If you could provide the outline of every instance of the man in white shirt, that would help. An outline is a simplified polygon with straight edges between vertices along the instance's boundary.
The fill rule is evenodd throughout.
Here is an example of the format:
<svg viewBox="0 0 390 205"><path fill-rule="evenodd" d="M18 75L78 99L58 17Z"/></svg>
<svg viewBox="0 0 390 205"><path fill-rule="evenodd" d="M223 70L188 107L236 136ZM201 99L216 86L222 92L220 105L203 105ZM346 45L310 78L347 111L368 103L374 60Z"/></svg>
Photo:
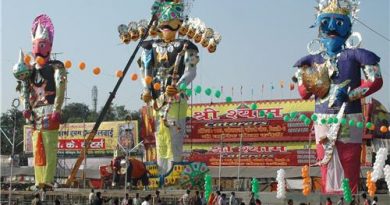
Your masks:
<svg viewBox="0 0 390 205"><path fill-rule="evenodd" d="M147 195L141 205L150 205L150 201L152 197L151 197L150 193L149 195Z"/></svg>
<svg viewBox="0 0 390 205"><path fill-rule="evenodd" d="M89 195L88 200L89 204L92 204L95 196L94 189L91 189L91 191Z"/></svg>
<svg viewBox="0 0 390 205"><path fill-rule="evenodd" d="M229 200L229 205L238 205L237 199L235 197L235 192L231 192L231 194Z"/></svg>
<svg viewBox="0 0 390 205"><path fill-rule="evenodd" d="M133 198L133 205L141 205L141 200L139 196L139 192L138 194L137 192L135 198Z"/></svg>
<svg viewBox="0 0 390 205"><path fill-rule="evenodd" d="M129 203L128 204L129 198L129 196L127 192L125 195L125 199L124 197L121 203L121 205L128 205Z"/></svg>
<svg viewBox="0 0 390 205"><path fill-rule="evenodd" d="M181 197L180 201L182 205L189 205L190 197L189 199L190 191L191 190L187 190L185 194Z"/></svg>

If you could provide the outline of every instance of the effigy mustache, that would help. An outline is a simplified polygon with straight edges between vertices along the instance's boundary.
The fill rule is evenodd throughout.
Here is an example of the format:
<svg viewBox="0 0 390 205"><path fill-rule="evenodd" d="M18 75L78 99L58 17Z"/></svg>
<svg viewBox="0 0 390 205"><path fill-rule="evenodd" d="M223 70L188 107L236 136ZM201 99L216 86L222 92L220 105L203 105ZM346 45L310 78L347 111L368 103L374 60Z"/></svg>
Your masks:
<svg viewBox="0 0 390 205"><path fill-rule="evenodd" d="M180 26L178 26L175 28L171 27L173 26L167 25L163 25L159 27L160 32L161 31L165 29L168 29L172 31L177 31L178 30Z"/></svg>

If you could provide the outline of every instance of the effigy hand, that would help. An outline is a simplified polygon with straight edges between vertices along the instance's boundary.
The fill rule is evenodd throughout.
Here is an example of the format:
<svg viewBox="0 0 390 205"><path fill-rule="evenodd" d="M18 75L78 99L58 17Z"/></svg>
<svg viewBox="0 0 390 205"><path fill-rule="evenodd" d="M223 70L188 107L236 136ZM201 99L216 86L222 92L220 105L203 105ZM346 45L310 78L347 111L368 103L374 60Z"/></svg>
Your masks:
<svg viewBox="0 0 390 205"><path fill-rule="evenodd" d="M145 91L142 95L142 100L146 103L150 102L152 100L152 96L150 92L149 91Z"/></svg>
<svg viewBox="0 0 390 205"><path fill-rule="evenodd" d="M31 113L32 115L31 110L23 110L22 113L24 118L26 119L30 119L31 117Z"/></svg>
<svg viewBox="0 0 390 205"><path fill-rule="evenodd" d="M336 93L336 97L337 101L342 102L340 103L348 102L349 100L349 96L346 89L345 88L342 88L338 89Z"/></svg>
<svg viewBox="0 0 390 205"><path fill-rule="evenodd" d="M51 115L51 120L54 122L60 122L61 118L61 116L59 112L53 112Z"/></svg>
<svg viewBox="0 0 390 205"><path fill-rule="evenodd" d="M178 92L176 87L175 86L169 85L168 87L167 85L166 91L166 95L169 95L167 96L171 97L177 94Z"/></svg>

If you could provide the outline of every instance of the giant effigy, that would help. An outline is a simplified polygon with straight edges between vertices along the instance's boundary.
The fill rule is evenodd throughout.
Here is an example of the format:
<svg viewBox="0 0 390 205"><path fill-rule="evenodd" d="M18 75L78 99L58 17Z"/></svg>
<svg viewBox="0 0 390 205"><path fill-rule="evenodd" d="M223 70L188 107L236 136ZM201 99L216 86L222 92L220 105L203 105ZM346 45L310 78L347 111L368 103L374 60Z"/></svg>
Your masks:
<svg viewBox="0 0 390 205"><path fill-rule="evenodd" d="M143 85L143 90L141 96L142 100L153 107L153 113L151 117L154 124L155 137L157 154L157 163L159 168L160 174L165 174L172 168L173 162L178 162L182 161L183 144L186 133L185 124L186 126L187 100L186 89L196 76L197 70L197 65L199 61L198 48L194 43L199 43L211 53L215 52L218 44L222 37L212 29L207 27L197 18L190 18L184 15L185 5L182 1L178 0L172 1L164 0L154 2L152 9L152 14L156 19L149 31L149 36L153 39L144 41L142 44L143 51L138 62L140 67ZM118 29L122 43L128 43L137 39L144 34L146 25L145 21L131 22L127 25L120 25Z"/></svg>
<svg viewBox="0 0 390 205"><path fill-rule="evenodd" d="M349 184L353 193L357 193L360 169L361 146L364 129L354 126L354 123L363 121L361 99L370 95L379 90L383 85L379 64L380 58L373 52L360 48L361 36L358 32L352 32L352 26L357 14L359 2L355 0L320 0L317 9L317 17L313 27L318 27L318 38L309 43L308 47L309 55L302 58L293 66L298 68L295 77L299 86L299 93L303 99L307 99L314 95L316 100L315 107L315 114L319 117L314 126L315 130L318 161L317 165L321 166L322 180L322 191L326 193L336 193L342 191L342 183L343 179L349 179ZM332 123L322 123L320 122L334 122Z"/></svg>
<svg viewBox="0 0 390 205"><path fill-rule="evenodd" d="M54 27L50 19L47 15L40 15L33 21L31 33L32 41L32 49L33 61L20 50L19 62L13 67L13 73L18 81L18 85L17 89L20 93L20 97L23 103L23 115L29 123L33 124L33 152L34 160L33 162L35 174L35 185L41 187L49 187L53 185L57 162L58 128L59 130L61 108L63 103L67 77L64 65L61 61L55 60L51 60L50 56L52 48L54 36Z"/></svg>

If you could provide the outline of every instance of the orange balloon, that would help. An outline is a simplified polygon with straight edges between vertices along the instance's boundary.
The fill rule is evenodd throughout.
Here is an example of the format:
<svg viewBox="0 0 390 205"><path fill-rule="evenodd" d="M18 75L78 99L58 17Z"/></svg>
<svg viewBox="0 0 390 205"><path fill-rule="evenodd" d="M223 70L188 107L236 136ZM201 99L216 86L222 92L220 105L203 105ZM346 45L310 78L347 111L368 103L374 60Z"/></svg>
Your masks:
<svg viewBox="0 0 390 205"><path fill-rule="evenodd" d="M145 79L144 79L146 84L148 85L152 83L153 78L150 76L146 76Z"/></svg>
<svg viewBox="0 0 390 205"><path fill-rule="evenodd" d="M310 180L311 182L310 178L306 177L307 178L303 178L303 183L306 184L310 184Z"/></svg>
<svg viewBox="0 0 390 205"><path fill-rule="evenodd" d="M138 79L138 75L136 73L132 73L134 74L131 74L131 80L135 81L136 80Z"/></svg>
<svg viewBox="0 0 390 205"><path fill-rule="evenodd" d="M80 70L84 70L86 68L86 64L84 62L80 62L79 64L79 68Z"/></svg>
<svg viewBox="0 0 390 205"><path fill-rule="evenodd" d="M45 63L45 59L43 57L39 56L34 60L40 65L44 65Z"/></svg>
<svg viewBox="0 0 390 205"><path fill-rule="evenodd" d="M123 77L123 71L119 70L117 71L116 72L116 77L120 78Z"/></svg>
<svg viewBox="0 0 390 205"><path fill-rule="evenodd" d="M97 67L93 69L93 74L98 75L100 74L101 70L99 67Z"/></svg>
<svg viewBox="0 0 390 205"><path fill-rule="evenodd" d="M156 90L160 90L161 88L161 84L159 83L154 83L153 87L155 91Z"/></svg>
<svg viewBox="0 0 390 205"><path fill-rule="evenodd" d="M72 67L72 62L70 60L66 60L64 63L65 68L69 69L70 68Z"/></svg>
<svg viewBox="0 0 390 205"><path fill-rule="evenodd" d="M25 55L24 58L24 63L28 65L30 65L31 57L30 55Z"/></svg>
<svg viewBox="0 0 390 205"><path fill-rule="evenodd" d="M370 130L375 130L376 127L373 123L372 126L371 125Z"/></svg>
<svg viewBox="0 0 390 205"><path fill-rule="evenodd" d="M383 126L380 127L380 132L384 133L388 132L388 128L387 127L383 125Z"/></svg>

